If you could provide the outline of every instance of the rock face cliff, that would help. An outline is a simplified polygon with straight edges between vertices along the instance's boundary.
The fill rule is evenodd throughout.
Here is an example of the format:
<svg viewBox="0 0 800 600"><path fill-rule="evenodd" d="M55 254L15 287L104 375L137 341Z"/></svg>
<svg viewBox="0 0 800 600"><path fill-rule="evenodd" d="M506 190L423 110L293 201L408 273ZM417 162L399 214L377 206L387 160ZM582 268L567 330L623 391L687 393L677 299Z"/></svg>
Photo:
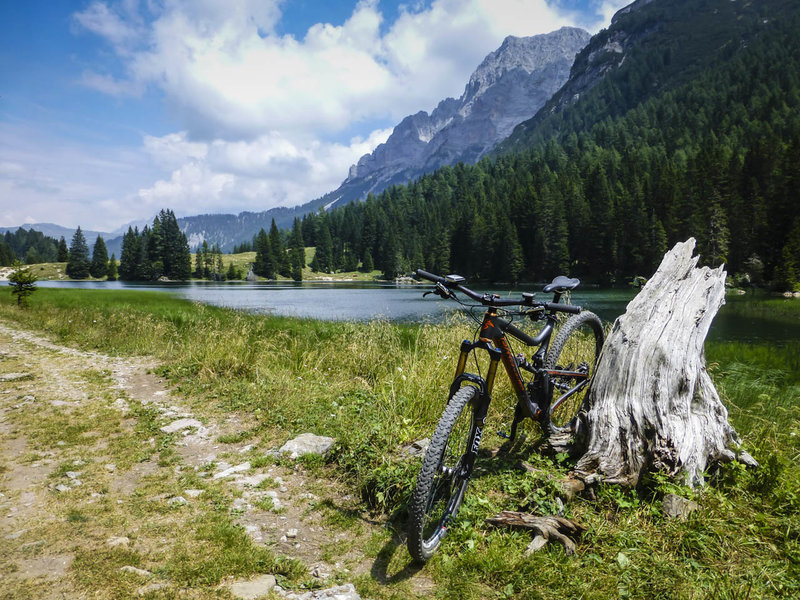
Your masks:
<svg viewBox="0 0 800 600"><path fill-rule="evenodd" d="M472 75L461 97L444 99L430 114L423 111L405 118L394 130L389 139L352 166L348 177L339 189L328 195L328 207L365 197L369 193L378 193L393 184L407 182L442 166L461 162L474 163L510 134L516 125L532 117L567 80L576 54L589 42L590 35L582 29L565 27L552 33L522 38L509 36L496 51L490 53Z"/></svg>

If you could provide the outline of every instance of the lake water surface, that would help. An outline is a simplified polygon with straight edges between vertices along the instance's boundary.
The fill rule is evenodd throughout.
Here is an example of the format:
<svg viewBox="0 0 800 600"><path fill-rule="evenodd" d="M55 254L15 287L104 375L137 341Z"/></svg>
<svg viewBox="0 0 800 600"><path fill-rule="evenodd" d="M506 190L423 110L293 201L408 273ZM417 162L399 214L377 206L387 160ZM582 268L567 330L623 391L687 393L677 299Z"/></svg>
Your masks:
<svg viewBox="0 0 800 600"><path fill-rule="evenodd" d="M161 291L194 301L252 312L330 320L351 320L364 321L378 319L406 322L439 321L451 311L461 310L455 302L443 300L435 296L421 297L429 286L401 285L387 283L327 282L292 283L240 282L143 283L123 282L79 282L41 281L37 285L56 288L116 289ZM729 311L723 306L713 324L708 339L747 341L765 340L778 343L800 339L800 322L787 325L786 321L772 321L767 318L744 318ZM611 321L624 312L627 304L637 292L632 289L600 289L588 287L574 291L571 302L593 311L605 320ZM503 292L499 289L491 290L504 296L516 297L523 291L539 291L540 286ZM759 302L748 295L727 297L727 304ZM539 292L536 297L542 300L551 300L552 296Z"/></svg>

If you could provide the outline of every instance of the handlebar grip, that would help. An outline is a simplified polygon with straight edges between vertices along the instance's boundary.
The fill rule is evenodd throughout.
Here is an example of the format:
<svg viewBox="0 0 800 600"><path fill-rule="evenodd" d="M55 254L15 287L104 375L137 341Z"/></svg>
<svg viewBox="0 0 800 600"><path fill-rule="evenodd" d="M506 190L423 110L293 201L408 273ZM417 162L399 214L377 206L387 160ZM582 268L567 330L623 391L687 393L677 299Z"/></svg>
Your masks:
<svg viewBox="0 0 800 600"><path fill-rule="evenodd" d="M436 283L445 283L445 278L441 277L420 269L417 269L414 273L419 277L430 281Z"/></svg>
<svg viewBox="0 0 800 600"><path fill-rule="evenodd" d="M544 303L545 309L551 311L564 312L568 313L577 314L582 311L582 307L580 306L566 304L554 303Z"/></svg>

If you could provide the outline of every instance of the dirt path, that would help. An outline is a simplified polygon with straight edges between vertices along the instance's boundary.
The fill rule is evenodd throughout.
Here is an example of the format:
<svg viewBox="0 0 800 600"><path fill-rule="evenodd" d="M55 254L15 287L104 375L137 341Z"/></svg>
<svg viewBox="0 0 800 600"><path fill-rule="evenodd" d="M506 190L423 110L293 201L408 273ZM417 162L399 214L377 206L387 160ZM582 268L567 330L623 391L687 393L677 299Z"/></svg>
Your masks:
<svg viewBox="0 0 800 600"><path fill-rule="evenodd" d="M227 520L242 526L256 547L268 547L274 555L297 559L307 568L308 580L318 586L353 581L376 590L376 596L425 596L433 584L420 574L410 577L386 574L392 561L397 562L397 542L384 525L359 512L357 502L338 484L251 441L237 441L248 427L236 415L218 423L202 413L199 402L191 412L152 371L157 365L149 359L110 356L61 346L40 336L0 322L0 575L8 582L0 592L2 598L174 597L179 587L181 598L230 597L228 589L236 574L249 570L235 562L244 552L218 558L232 563L222 578L194 574L191 566L204 563L209 544L226 545L215 537L221 510Z"/></svg>

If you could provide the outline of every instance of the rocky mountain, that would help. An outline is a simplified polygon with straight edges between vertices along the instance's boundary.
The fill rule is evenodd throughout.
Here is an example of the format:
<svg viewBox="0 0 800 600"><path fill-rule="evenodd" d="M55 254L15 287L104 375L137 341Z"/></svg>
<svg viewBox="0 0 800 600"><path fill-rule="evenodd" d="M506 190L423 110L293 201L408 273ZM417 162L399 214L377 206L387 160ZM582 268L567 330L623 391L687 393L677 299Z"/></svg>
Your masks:
<svg viewBox="0 0 800 600"><path fill-rule="evenodd" d="M590 35L582 29L566 27L552 33L528 37L508 37L497 50L489 54L471 76L460 99L444 99L430 115L423 111L405 118L396 128L388 140L351 167L348 177L338 189L301 206L289 208L281 207L262 212L245 212L238 214L211 214L180 218L178 222L193 248L205 240L210 244L219 244L223 251L230 251L234 244L250 240L262 228L268 230L273 218L280 229L290 227L294 218L366 197L368 193L378 193L394 183L405 183L442 166L462 161L472 163L490 151L521 122L533 116L566 80L575 56L589 41Z"/></svg>
<svg viewBox="0 0 800 600"><path fill-rule="evenodd" d="M325 206L339 205L364 197L369 193L377 194L393 184L405 183L442 166L459 162L474 163L510 134L516 125L533 116L566 81L576 54L587 44L591 36L583 29L565 27L552 33L527 37L507 37L499 48L488 55L471 76L461 97L444 99L430 114L421 111L402 120L385 143L378 146L372 153L365 155L351 168L348 176L340 188L326 196Z"/></svg>

